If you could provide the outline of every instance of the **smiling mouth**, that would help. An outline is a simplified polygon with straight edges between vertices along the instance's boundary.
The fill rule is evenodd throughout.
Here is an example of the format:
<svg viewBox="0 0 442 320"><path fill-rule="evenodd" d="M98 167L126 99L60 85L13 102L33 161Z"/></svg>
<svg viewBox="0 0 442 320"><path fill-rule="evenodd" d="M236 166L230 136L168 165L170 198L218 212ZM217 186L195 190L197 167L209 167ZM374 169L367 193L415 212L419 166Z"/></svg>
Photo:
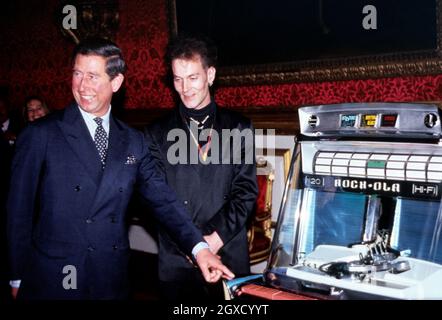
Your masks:
<svg viewBox="0 0 442 320"><path fill-rule="evenodd" d="M80 95L81 99L85 100L89 102L93 100L94 96L92 95Z"/></svg>
<svg viewBox="0 0 442 320"><path fill-rule="evenodd" d="M184 99L188 100L192 100L195 99L196 96L195 95L192 95L188 96L184 96Z"/></svg>

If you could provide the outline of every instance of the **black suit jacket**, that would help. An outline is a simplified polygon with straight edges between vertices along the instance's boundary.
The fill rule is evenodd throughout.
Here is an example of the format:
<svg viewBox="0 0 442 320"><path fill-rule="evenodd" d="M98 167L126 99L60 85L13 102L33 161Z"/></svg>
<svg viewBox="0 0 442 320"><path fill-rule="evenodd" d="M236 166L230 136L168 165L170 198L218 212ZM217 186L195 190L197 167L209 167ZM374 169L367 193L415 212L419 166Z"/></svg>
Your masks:
<svg viewBox="0 0 442 320"><path fill-rule="evenodd" d="M8 235L13 279L22 279L19 295L24 298L49 299L111 299L124 298L127 293L127 277L129 246L125 214L128 203L137 182L139 191L154 209L155 216L173 235L185 252L189 254L195 244L202 240L201 233L194 227L181 204L177 202L174 194L155 169L154 160L151 156L142 133L130 128L111 116L106 168L102 171L98 153L77 105L73 104L62 112L53 114L27 127L19 137L13 161L11 187L8 203ZM75 284L76 289L66 289L66 283ZM76 270L74 279L72 266Z"/></svg>
<svg viewBox="0 0 442 320"><path fill-rule="evenodd" d="M229 158L230 164L170 164L167 158L168 150L176 141L167 141L167 136L170 130L177 128L182 129L187 135L187 140L190 141L189 132L180 115L177 108L168 116L156 122L145 130L146 137L152 154L158 161L158 169L166 178L168 184L177 194L178 198L186 207L194 223L205 234L209 234L216 230L225 244L219 253L224 264L232 270L237 276L250 273L247 237L247 222L254 206L257 194L256 168L254 154L254 145L241 145L241 153L251 153L252 164L233 164L232 153ZM186 280L186 276L192 267L186 258L180 253L175 244L166 232L160 228L159 237L159 276L161 280L166 281ZM213 129L217 131L221 142L222 129L238 130L249 129L253 132L253 128L250 120L235 112L217 107ZM214 143L212 139L212 149Z"/></svg>

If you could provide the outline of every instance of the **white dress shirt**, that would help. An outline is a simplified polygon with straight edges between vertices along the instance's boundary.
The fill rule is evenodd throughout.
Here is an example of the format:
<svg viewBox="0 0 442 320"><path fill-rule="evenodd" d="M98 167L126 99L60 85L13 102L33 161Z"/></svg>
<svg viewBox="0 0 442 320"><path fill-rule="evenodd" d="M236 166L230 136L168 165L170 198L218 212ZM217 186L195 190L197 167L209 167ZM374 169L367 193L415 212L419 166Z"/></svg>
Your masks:
<svg viewBox="0 0 442 320"><path fill-rule="evenodd" d="M85 122L89 132L93 140L95 135L96 129L98 125L97 124L93 119L97 117L92 114L87 112L83 111L78 105L78 107L83 118ZM108 112L99 118L103 119L102 125L108 137L109 137L110 123L109 119L110 119L111 106L109 106Z"/></svg>

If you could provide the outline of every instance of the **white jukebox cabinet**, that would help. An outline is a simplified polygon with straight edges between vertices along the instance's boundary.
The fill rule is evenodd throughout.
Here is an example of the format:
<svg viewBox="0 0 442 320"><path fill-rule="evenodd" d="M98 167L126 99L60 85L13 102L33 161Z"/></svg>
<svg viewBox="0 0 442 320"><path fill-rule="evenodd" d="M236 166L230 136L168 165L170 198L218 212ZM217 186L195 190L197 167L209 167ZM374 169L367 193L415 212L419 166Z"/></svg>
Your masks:
<svg viewBox="0 0 442 320"><path fill-rule="evenodd" d="M442 223L441 194L442 168L441 123L438 109L436 105L376 103L372 104L347 104L304 107L299 109L301 136L295 148L281 206L270 257L263 278L265 286L309 297L326 299L442 299Z"/></svg>

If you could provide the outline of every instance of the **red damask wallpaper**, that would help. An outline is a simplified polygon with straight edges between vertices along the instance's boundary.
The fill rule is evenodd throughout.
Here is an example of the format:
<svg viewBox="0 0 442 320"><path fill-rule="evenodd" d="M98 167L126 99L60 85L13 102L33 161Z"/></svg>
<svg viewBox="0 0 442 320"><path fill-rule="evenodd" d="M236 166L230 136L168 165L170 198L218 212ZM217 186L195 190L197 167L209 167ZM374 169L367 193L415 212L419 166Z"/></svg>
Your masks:
<svg viewBox="0 0 442 320"><path fill-rule="evenodd" d="M437 101L442 99L442 75L432 76L414 77L392 78L315 83L311 83L272 85L255 86L232 88L221 88L218 92L216 98L220 105L245 106L290 106L333 103L352 102L371 102L375 101L398 102L423 101Z"/></svg>
<svg viewBox="0 0 442 320"><path fill-rule="evenodd" d="M174 105L172 92L167 86L165 82L166 69L163 58L169 35L168 18L167 13L166 0L151 0L147 1L139 0L130 0L128 1L120 1L121 19L120 29L117 38L117 42L121 46L129 67L126 77L126 99L125 104L126 108L147 108L170 107Z"/></svg>
<svg viewBox="0 0 442 320"><path fill-rule="evenodd" d="M51 107L57 109L62 108L71 100L70 83L70 54L74 45L62 36L56 25L54 16L59 0L47 0L43 8L40 1L15 0L13 5L9 4L3 18L0 22L0 42L5 50L0 51L0 86L7 87L13 107L19 108L28 94L41 94ZM442 101L442 71L441 75L316 83L302 83L233 87L219 87L216 93L216 99L220 105L236 107L259 106L291 106L328 103L380 101ZM147 108L169 108L174 105L173 92L166 84L166 68L163 62L163 56L169 33L166 0L129 0L120 2L120 25L116 40L121 47L128 63L129 70L126 76L124 105L128 109Z"/></svg>
<svg viewBox="0 0 442 320"><path fill-rule="evenodd" d="M58 0L47 0L44 7L41 1L31 0L33 1L17 0L2 5L2 18L0 22L0 41L2 48L0 52L0 85L7 87L12 105L16 108L21 107L27 95L36 94L43 96L52 108L60 108L70 101L71 97L70 88L70 54L74 45L63 38L56 25L53 10L58 4Z"/></svg>

